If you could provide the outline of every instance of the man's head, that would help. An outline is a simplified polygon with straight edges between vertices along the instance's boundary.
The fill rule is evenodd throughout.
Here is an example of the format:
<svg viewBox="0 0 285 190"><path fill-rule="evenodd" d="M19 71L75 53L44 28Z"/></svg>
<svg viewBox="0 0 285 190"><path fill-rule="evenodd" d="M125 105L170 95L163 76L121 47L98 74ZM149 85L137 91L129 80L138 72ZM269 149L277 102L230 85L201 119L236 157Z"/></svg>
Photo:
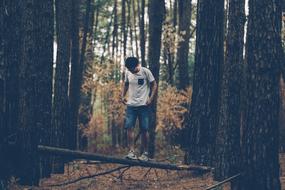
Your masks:
<svg viewBox="0 0 285 190"><path fill-rule="evenodd" d="M125 61L125 65L128 70L133 73L135 73L139 71L138 66L139 66L139 62L137 58L135 57L128 57Z"/></svg>

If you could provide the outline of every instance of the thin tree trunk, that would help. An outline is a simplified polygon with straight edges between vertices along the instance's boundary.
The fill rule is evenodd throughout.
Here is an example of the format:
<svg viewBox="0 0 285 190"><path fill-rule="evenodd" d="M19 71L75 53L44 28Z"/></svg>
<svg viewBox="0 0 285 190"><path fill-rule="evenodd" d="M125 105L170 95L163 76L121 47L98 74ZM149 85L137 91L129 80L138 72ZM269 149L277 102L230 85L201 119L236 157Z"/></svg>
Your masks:
<svg viewBox="0 0 285 190"><path fill-rule="evenodd" d="M174 85L174 74L175 70L174 69L175 55L175 51L170 51L170 48L168 51L168 72L169 76L168 80L171 85ZM172 38L174 38L172 43L174 44L176 43L176 39L177 29L176 31L177 25L177 14L178 0L174 0L173 16L172 19L174 37Z"/></svg>
<svg viewBox="0 0 285 190"><path fill-rule="evenodd" d="M240 162L241 152L240 137L241 115L241 103L242 77L243 57L244 35L245 11L244 13L245 0L229 0L229 18L228 33L226 47L226 55L223 76L219 122L217 137L216 148L217 155L215 163L215 178L219 181L237 174L240 172ZM232 182L232 189L239 189L239 186L234 187L235 182Z"/></svg>
<svg viewBox="0 0 285 190"><path fill-rule="evenodd" d="M95 17L94 30L93 35L94 35L93 39L94 37L94 41L96 44L97 34L98 27L99 17L99 12L100 8L99 10L100 7L97 3L96 5L96 11L95 9L96 12Z"/></svg>
<svg viewBox="0 0 285 190"><path fill-rule="evenodd" d="M122 11L121 15L122 13L121 22L121 30L123 38L123 53L124 59L126 58L126 54L127 40L126 22L126 0L123 0L121 1L122 5Z"/></svg>
<svg viewBox="0 0 285 190"><path fill-rule="evenodd" d="M117 11L118 4L117 0L115 0L114 3L114 21L113 30L112 49L112 58L114 59L115 54L115 50L118 44L117 45L118 27Z"/></svg>
<svg viewBox="0 0 285 190"><path fill-rule="evenodd" d="M142 10L137 12L141 13L140 12L142 13L140 14L139 15L139 24L140 38L140 42L141 58L141 65L144 67L146 67L145 54L145 42L146 44L145 35L145 18L144 20L145 14L145 0L141 0L141 9L138 8L138 10ZM139 3L138 4L139 6Z"/></svg>
<svg viewBox="0 0 285 190"><path fill-rule="evenodd" d="M179 25L178 30L179 34L183 39L183 40L179 42L177 53L178 76L178 89L181 89L186 90L190 82L189 79L188 64L189 44L190 34L191 14L192 13L191 8L191 4L192 0L178 0Z"/></svg>
<svg viewBox="0 0 285 190"><path fill-rule="evenodd" d="M94 30L94 21L96 6L95 7L96 0L92 0L90 6L90 13L89 20L88 24L89 22L88 32L87 32L89 37L93 38L93 34L92 34ZM93 40L92 38L91 42Z"/></svg>
<svg viewBox="0 0 285 190"><path fill-rule="evenodd" d="M130 3L132 2L127 2L128 6L128 10L127 23L127 27L128 29L127 34L129 30L130 41L129 44L131 51L131 55L134 56L134 52L133 39L132 27L131 14L131 5Z"/></svg>
<svg viewBox="0 0 285 190"><path fill-rule="evenodd" d="M70 118L68 94L69 69L70 55L71 16L72 4L72 0L58 0L55 2L56 12L56 21L57 43L57 50L56 69L55 74L54 95L53 116L52 120L53 124L53 145L60 147L68 147L67 140L67 136L69 132L70 121L69 123ZM53 165L53 173L64 173L64 162L63 158L55 157Z"/></svg>
<svg viewBox="0 0 285 190"><path fill-rule="evenodd" d="M103 50L100 60L100 64L102 64L104 60L105 56L106 49L107 47L105 46L108 46L110 40L109 36L110 36L111 27L113 22L114 14L114 8L111 16L111 20L108 26L106 34L105 41L103 46Z"/></svg>
<svg viewBox="0 0 285 190"><path fill-rule="evenodd" d="M246 58L247 64L247 79L246 83L247 89L247 97L243 131L243 147L242 151L243 155L243 176L241 190L247 190L257 189L262 190L280 190L278 144L279 127L278 122L280 100L279 99L279 91L280 69L281 64L284 64L282 58L281 31L281 1L253 0L249 4L249 12L247 34Z"/></svg>
<svg viewBox="0 0 285 190"><path fill-rule="evenodd" d="M4 150L4 139L6 135L5 132L4 120L5 108L5 80L6 76L5 73L7 72L5 67L4 56L4 17L5 19L4 10L5 12L4 4L2 1L0 4L0 26L2 26L0 29L0 140L0 152L3 152L0 156L0 188L5 189L7 185L8 171L5 167L5 159L3 154Z"/></svg>
<svg viewBox="0 0 285 190"><path fill-rule="evenodd" d="M79 28L79 9L80 7L79 0L72 0L71 27L71 65L70 86L69 98L70 102L70 117L71 115L70 121L71 125L70 123L71 128L68 136L69 138L68 142L69 148L74 150L77 148L77 144L78 122L78 116L80 100L80 80L82 77L82 70L81 66L79 62Z"/></svg>
<svg viewBox="0 0 285 190"><path fill-rule="evenodd" d="M136 56L139 60L139 52L138 41L137 26L137 16L138 12L137 14L135 3L137 1L132 1L132 5L133 15L132 13L133 17L133 24L134 30L135 40Z"/></svg>
<svg viewBox="0 0 285 190"><path fill-rule="evenodd" d="M221 71L223 63L223 51L224 5L224 0L201 0L198 2L196 47L193 89L191 108L191 114L190 123L187 127L188 133L192 135L185 140L188 141L189 149L187 157L188 162L203 164L210 166L213 165L214 152L216 137L216 132L218 123L219 103L221 79Z"/></svg>
<svg viewBox="0 0 285 190"><path fill-rule="evenodd" d="M4 11L1 11L1 39L0 43L1 47L0 63L1 87L4 91L0 91L2 100L1 111L1 116L0 137L0 152L1 150L0 159L0 178L5 181L3 186L7 185L8 180L12 175L16 176L15 170L19 167L19 152L17 150L20 143L17 140L19 126L18 122L19 112L18 108L19 96L19 75L18 77L21 51L21 31L20 33L22 10L20 3L6 0L1 2L0 8Z"/></svg>
<svg viewBox="0 0 285 190"><path fill-rule="evenodd" d="M23 8L22 23L22 53L20 64L19 81L19 127L20 132L19 137L20 141L20 152L21 158L20 162L21 164L19 169L18 167L20 183L26 185L37 185L39 181L40 176L39 169L39 158L37 152L37 145L39 144L39 140L40 130L37 125L37 121L35 116L37 115L37 97L37 91L38 74L37 66L38 62L36 49L37 50L35 37L36 33L36 25L34 21L35 16L35 4L33 0L26 0L22 2L21 8Z"/></svg>
<svg viewBox="0 0 285 190"><path fill-rule="evenodd" d="M79 71L78 75L79 77L77 92L78 92L78 104L80 101L80 93L82 97L81 99L89 99L89 97L83 97L84 96L88 96L88 93L87 95L83 95L81 92L81 88L83 81L83 77L85 73L87 66L85 61L86 53L85 55L87 44L87 39L89 24L90 18L91 4L91 0L87 0L86 3L86 12L85 16L83 32L83 36L81 50L80 54ZM83 150L87 149L88 144L87 139L88 138L82 135L83 133L81 129L79 132L79 147L82 151ZM85 104L83 100L81 103L84 111L90 109L84 109L89 106ZM79 118L80 117L82 117L82 113L79 113L79 103L78 105L77 114L80 114ZM88 113L87 123L88 123L90 118L89 115L89 111ZM88 103L90 103L89 100Z"/></svg>
<svg viewBox="0 0 285 190"><path fill-rule="evenodd" d="M40 132L40 144L45 145L50 145L51 125L52 98L52 87L53 65L53 57L54 17L54 11L53 0L39 0L35 1L36 21L35 35L36 39L36 46L37 64L36 71L37 75L36 88L36 115L32 116L36 118L36 127ZM41 156L40 159L41 163L40 164L41 177L49 177L51 172L51 162L50 158L45 156Z"/></svg>
<svg viewBox="0 0 285 190"><path fill-rule="evenodd" d="M165 10L165 5L163 0L150 0L149 3L149 41L148 58L150 69L157 83L159 85L160 58L161 42L162 26L164 18ZM148 149L149 151L150 157L154 157L155 151L155 138L156 120L157 100L157 96L155 96L154 100L150 108L150 115L149 138Z"/></svg>

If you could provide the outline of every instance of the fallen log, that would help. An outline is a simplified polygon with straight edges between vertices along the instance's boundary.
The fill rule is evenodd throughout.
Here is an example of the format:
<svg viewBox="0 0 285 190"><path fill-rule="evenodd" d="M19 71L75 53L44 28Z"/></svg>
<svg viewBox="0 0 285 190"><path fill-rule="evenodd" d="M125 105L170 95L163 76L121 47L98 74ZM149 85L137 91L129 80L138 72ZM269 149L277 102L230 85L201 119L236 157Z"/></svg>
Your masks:
<svg viewBox="0 0 285 190"><path fill-rule="evenodd" d="M179 165L149 161L132 160L120 158L109 156L99 154L83 152L81 151L77 151L66 149L54 147L39 145L38 146L38 150L40 153L44 153L61 156L71 159L78 159L95 160L104 162L109 163L114 163L132 166L148 167L153 168L172 170L186 170L204 173L212 171L212 168L204 166L190 165Z"/></svg>

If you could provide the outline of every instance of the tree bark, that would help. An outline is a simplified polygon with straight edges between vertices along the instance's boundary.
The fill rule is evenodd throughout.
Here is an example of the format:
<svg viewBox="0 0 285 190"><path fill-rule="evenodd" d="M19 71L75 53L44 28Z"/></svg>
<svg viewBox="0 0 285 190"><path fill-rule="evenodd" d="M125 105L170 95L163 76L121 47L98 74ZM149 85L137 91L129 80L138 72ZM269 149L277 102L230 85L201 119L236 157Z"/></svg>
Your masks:
<svg viewBox="0 0 285 190"><path fill-rule="evenodd" d="M135 56L139 59L139 51L138 42L137 27L137 20L136 16L137 18L137 13L135 3L135 1L132 1L132 5L133 17L133 24L134 30L135 42L135 46L136 52Z"/></svg>
<svg viewBox="0 0 285 190"><path fill-rule="evenodd" d="M69 135L69 148L74 150L78 147L77 145L78 123L78 118L80 99L80 80L82 77L82 69L80 64L79 53L79 12L80 4L79 0L72 0L71 27L71 65L70 86L70 90L69 94L70 102L70 114L71 118L70 119L70 124L71 128L68 137Z"/></svg>
<svg viewBox="0 0 285 190"><path fill-rule="evenodd" d="M202 166L188 165L183 165L181 166L172 164L155 162L151 161L146 161L132 160L120 158L109 156L98 154L90 153L79 151L74 151L66 149L53 147L39 145L38 148L41 153L56 154L64 157L68 157L72 159L81 159L94 160L111 163L123 164L131 166L149 167L162 169L175 170L184 170L195 171L203 173L211 172L212 168Z"/></svg>
<svg viewBox="0 0 285 190"><path fill-rule="evenodd" d="M282 62L281 27L281 1L252 0L249 4L249 12L247 34L246 59L247 63L247 79L246 83L247 89L247 102L244 121L243 132L243 147L242 151L243 155L243 176L241 190L257 189L262 190L280 190L278 154L278 146L279 142L278 138L279 130L278 120L279 106L279 92L280 66Z"/></svg>
<svg viewBox="0 0 285 190"><path fill-rule="evenodd" d="M34 117L35 117L37 130L39 130L40 139L40 143L44 145L50 145L51 125L52 96L53 56L54 18L53 0L39 0L35 2L35 10L36 14L35 18L35 24L36 56L36 72L37 76L36 85L36 109ZM40 172L41 177L48 177L51 172L51 163L49 157L40 157Z"/></svg>
<svg viewBox="0 0 285 190"><path fill-rule="evenodd" d="M165 9L165 5L163 0L150 0L149 3L149 39L148 60L150 68L150 69L157 83L158 84L159 84L160 58L161 40L162 28L162 24L164 19ZM155 138L156 120L157 100L157 96L155 96L154 100L150 107L150 112L149 135L149 139L148 148L150 156L150 157L154 157L155 151Z"/></svg>
<svg viewBox="0 0 285 190"><path fill-rule="evenodd" d="M137 9L142 11L138 11L139 15L139 23L140 39L140 45L141 61L141 65L144 67L146 67L145 54L145 45L146 41L145 36L145 18L144 20L145 14L145 0L141 0L141 9ZM139 3L138 4L139 6Z"/></svg>
<svg viewBox="0 0 285 190"><path fill-rule="evenodd" d="M213 166L214 151L216 138L216 132L218 123L219 103L221 79L221 71L223 63L223 52L224 4L224 0L220 0L216 1L212 0L200 0L198 3L198 11L196 39L196 48L194 72L193 90L191 108L191 113L190 125L187 126L188 133L191 134L188 138L189 149L187 159L190 162Z"/></svg>
<svg viewBox="0 0 285 190"><path fill-rule="evenodd" d="M118 39L117 41L118 35L118 21L117 17L118 18L117 14L118 10L117 12L118 8L118 4L117 0L114 0L114 23L113 27L112 40L112 57L114 60L115 56L115 48L116 50L118 45L117 43Z"/></svg>
<svg viewBox="0 0 285 190"><path fill-rule="evenodd" d="M37 153L37 145L39 144L40 136L40 130L37 126L39 122L36 117L38 109L37 105L38 101L37 92L37 83L39 79L37 68L38 62L36 41L35 37L37 33L36 28L37 24L35 22L36 15L35 12L35 2L32 0L26 0L22 2L21 7L23 8L22 23L22 43L21 47L22 53L20 64L19 77L19 123L20 155L21 155L19 172L18 176L21 184L28 185L38 185L40 175L39 171L39 157Z"/></svg>
<svg viewBox="0 0 285 190"><path fill-rule="evenodd" d="M17 137L19 134L19 119L18 121L19 113L18 109L19 105L19 65L21 58L21 43L22 45L21 36L22 36L21 29L21 21L22 11L21 4L14 1L3 0L1 3L1 7L4 11L0 13L2 16L2 22L3 24L1 28L2 34L1 48L3 52L1 56L1 80L3 80L1 93L3 93L3 103L2 107L3 113L0 117L3 117L2 124L0 128L2 128L1 133L0 147L1 151L0 160L5 160L0 163L0 176L7 180L12 175L17 176L16 170L19 166L19 142Z"/></svg>
<svg viewBox="0 0 285 190"><path fill-rule="evenodd" d="M69 73L70 51L71 12L71 8L72 0L58 0L55 2L56 12L56 21L57 43L57 55L56 64L55 79L54 90L53 121L53 145L60 147L68 147L67 141L67 137L70 124L69 120L70 118L69 106L68 91ZM54 161L53 166L53 173L64 173L64 159L56 157Z"/></svg>
<svg viewBox="0 0 285 190"><path fill-rule="evenodd" d="M122 0L121 3L122 3L121 24L121 30L123 38L123 53L124 59L126 58L126 54L127 42L127 37L126 22L126 0Z"/></svg>
<svg viewBox="0 0 285 190"><path fill-rule="evenodd" d="M192 13L191 8L191 4L192 0L178 0L179 25L178 30L178 31L183 40L179 42L178 46L177 55L178 75L178 89L185 90L188 86L190 82L189 80L188 63L189 46L190 34L191 14Z"/></svg>
<svg viewBox="0 0 285 190"><path fill-rule="evenodd" d="M216 147L217 156L215 160L215 178L219 181L235 175L240 172L240 162L241 152L240 137L241 115L241 103L242 77L243 57L244 35L245 11L244 13L245 0L229 0L229 16L228 33L226 43L226 55L223 76L220 111ZM237 187L231 187L233 188L240 189Z"/></svg>

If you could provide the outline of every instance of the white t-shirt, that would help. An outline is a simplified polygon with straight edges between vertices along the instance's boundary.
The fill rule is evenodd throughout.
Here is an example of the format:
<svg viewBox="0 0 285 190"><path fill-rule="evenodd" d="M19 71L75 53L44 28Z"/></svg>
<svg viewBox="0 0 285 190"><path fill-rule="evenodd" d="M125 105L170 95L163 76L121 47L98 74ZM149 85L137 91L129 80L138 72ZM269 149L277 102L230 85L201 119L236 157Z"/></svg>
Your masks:
<svg viewBox="0 0 285 190"><path fill-rule="evenodd" d="M154 81L155 80L153 76L153 75L149 69L141 66L139 72L135 73L134 74L129 71L126 68L125 77L125 82L127 82L129 83L128 92L128 98L127 105L132 106L141 106L146 105L147 100L148 100L150 89L149 83Z"/></svg>

